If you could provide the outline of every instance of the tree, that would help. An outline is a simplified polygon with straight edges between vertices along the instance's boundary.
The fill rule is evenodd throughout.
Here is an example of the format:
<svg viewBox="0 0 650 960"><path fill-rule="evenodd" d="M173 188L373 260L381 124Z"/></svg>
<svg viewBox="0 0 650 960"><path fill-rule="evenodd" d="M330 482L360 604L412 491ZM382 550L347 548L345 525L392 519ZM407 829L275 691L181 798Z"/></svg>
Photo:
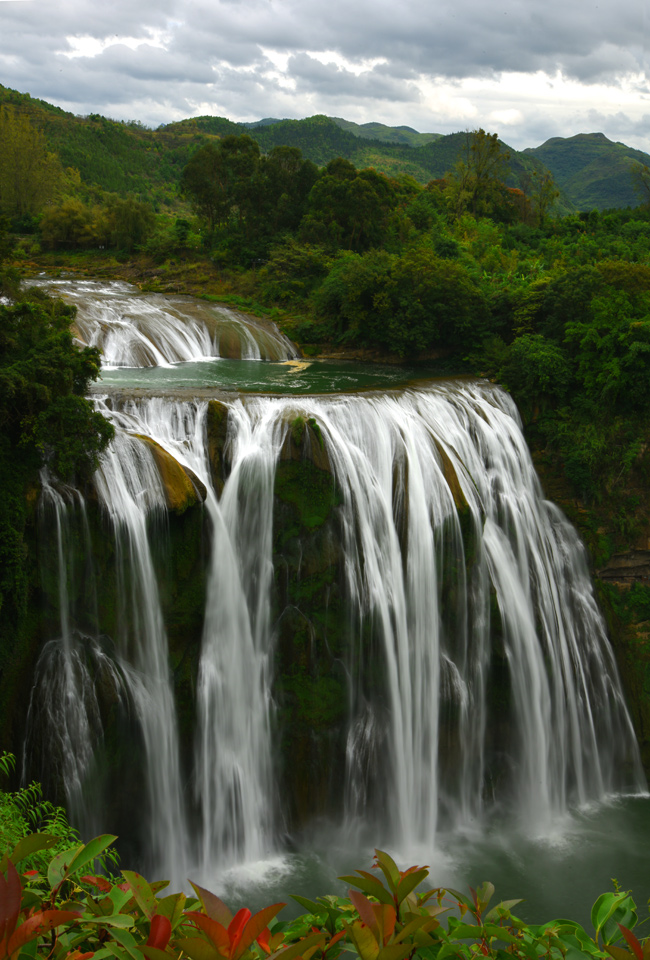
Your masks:
<svg viewBox="0 0 650 960"><path fill-rule="evenodd" d="M97 216L95 211L80 200L73 197L66 197L56 204L48 207L43 214L39 227L42 241L45 246L54 249L60 248L67 249L79 247L84 248L98 245L99 240Z"/></svg>
<svg viewBox="0 0 650 960"><path fill-rule="evenodd" d="M59 301L50 301L37 291L29 291L31 299L0 307L0 511L0 602L3 638L13 638L26 606L28 591L24 539L28 510L27 489L37 482L39 470L44 464L66 481L87 478L97 466L100 455L113 435L115 429L84 397L90 381L99 375L100 355L95 348L77 348L70 328L75 310Z"/></svg>
<svg viewBox="0 0 650 960"><path fill-rule="evenodd" d="M242 226L253 204L253 179L260 162L259 145L248 135L237 136L229 135L221 139L218 143L207 143L194 154L184 169L181 179L181 189L190 199L196 211L208 220L211 230L229 220L233 214Z"/></svg>
<svg viewBox="0 0 650 960"><path fill-rule="evenodd" d="M327 165L324 175L314 184L309 197L309 211L303 223L302 231L306 239L313 242L325 241L348 250L362 251L380 244L386 229L390 213L397 201L396 184L385 176L372 169L357 170L352 163L342 158L336 158Z"/></svg>
<svg viewBox="0 0 650 960"><path fill-rule="evenodd" d="M272 235L280 231L297 229L306 210L309 194L319 175L317 167L310 161L303 158L301 150L296 147L278 146L273 148L267 156L261 158L259 173L260 200L258 210L262 227Z"/></svg>
<svg viewBox="0 0 650 960"><path fill-rule="evenodd" d="M58 194L63 178L63 171L58 157L47 149L45 137L30 121L28 117L5 105L0 107L0 214L17 217L37 214L50 201Z"/></svg>
<svg viewBox="0 0 650 960"><path fill-rule="evenodd" d="M640 199L641 204L646 205L650 205L650 168L646 165L639 163L634 163L630 170L633 187Z"/></svg>
<svg viewBox="0 0 650 960"><path fill-rule="evenodd" d="M550 172L546 171L543 172L535 170L532 175L530 189L530 198L532 206L532 213L537 226L541 228L544 224L549 213L558 197L560 192L556 185Z"/></svg>
<svg viewBox="0 0 650 960"><path fill-rule="evenodd" d="M107 204L106 218L112 246L130 251L137 245L143 243L151 233L155 224L155 216L151 206L132 197L123 198L115 197Z"/></svg>
<svg viewBox="0 0 650 960"><path fill-rule="evenodd" d="M467 133L462 153L453 170L445 175L446 187L444 193L455 216L459 217L465 212L470 212L474 217L490 215L497 206L503 204L505 187L503 182L509 172L510 153L502 149L497 134L488 134L482 129Z"/></svg>

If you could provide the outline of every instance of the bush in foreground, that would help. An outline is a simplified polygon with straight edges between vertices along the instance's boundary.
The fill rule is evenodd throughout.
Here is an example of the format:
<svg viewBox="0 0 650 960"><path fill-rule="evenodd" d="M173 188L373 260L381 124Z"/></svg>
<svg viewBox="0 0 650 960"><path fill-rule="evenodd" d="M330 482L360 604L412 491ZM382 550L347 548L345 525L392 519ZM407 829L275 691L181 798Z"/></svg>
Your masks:
<svg viewBox="0 0 650 960"><path fill-rule="evenodd" d="M194 897L180 892L161 896L167 882L148 883L141 875L125 869L119 879L97 874L95 864L116 838L108 834L51 855L58 838L40 832L21 838L0 861L0 958L63 960L183 960L335 960L345 954L365 960L405 960L416 956L431 960L453 957L579 958L584 957L642 960L650 955L650 938L642 944L631 931L638 918L632 897L623 892L603 893L592 909L593 937L577 923L560 919L538 926L527 925L511 912L519 901L505 901L489 907L495 888L486 882L468 896L452 890L438 889L416 892L428 875L426 866L400 871L387 853L376 850L375 874L366 871L340 878L351 885L348 899L329 895L313 901L297 896L293 898L308 912L287 924L276 919L285 904L276 902L254 914L244 908L233 914L217 896L193 883ZM38 855L38 869L24 869Z"/></svg>

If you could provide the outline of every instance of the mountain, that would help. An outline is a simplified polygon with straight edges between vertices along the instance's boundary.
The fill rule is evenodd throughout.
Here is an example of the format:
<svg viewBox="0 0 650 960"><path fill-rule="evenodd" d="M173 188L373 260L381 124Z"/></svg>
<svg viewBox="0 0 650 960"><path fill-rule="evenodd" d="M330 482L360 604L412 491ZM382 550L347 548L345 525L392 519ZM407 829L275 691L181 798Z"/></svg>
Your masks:
<svg viewBox="0 0 650 960"><path fill-rule="evenodd" d="M270 118L241 124L222 117L205 116L184 119L152 130L135 121L129 122L113 121L97 114L80 118L45 101L0 86L0 105L9 104L28 115L45 135L51 149L59 155L64 166L77 168L87 189L97 187L121 194L134 194L158 204L172 202L184 166L197 148L213 138L246 133L255 139L264 153L279 145L298 146L305 157L322 166L338 155L347 158L358 167L372 167L391 176L408 175L422 183L441 178L454 166L466 142L466 133L444 135L418 132L407 126L391 127L378 123L356 124L351 121L319 115L300 120ZM510 186L519 186L521 175L532 170L550 170L561 190L560 212L637 205L641 200L634 191L630 172L637 164L650 164L650 155L607 139L602 133L551 139L538 147L518 152L502 144L510 152Z"/></svg>
<svg viewBox="0 0 650 960"><path fill-rule="evenodd" d="M330 118L343 129L353 133L356 137L390 143L397 143L409 146L421 146L438 139L443 135L436 133L420 133L411 127L405 126L392 127L376 122L370 122L361 125L338 117Z"/></svg>
<svg viewBox="0 0 650 960"><path fill-rule="evenodd" d="M638 205L642 199L634 189L632 169L639 164L650 166L650 155L619 142L612 142L603 133L577 134L569 138L553 137L537 148L529 148L523 152L538 158L551 172L557 184L571 199L579 210L603 209Z"/></svg>

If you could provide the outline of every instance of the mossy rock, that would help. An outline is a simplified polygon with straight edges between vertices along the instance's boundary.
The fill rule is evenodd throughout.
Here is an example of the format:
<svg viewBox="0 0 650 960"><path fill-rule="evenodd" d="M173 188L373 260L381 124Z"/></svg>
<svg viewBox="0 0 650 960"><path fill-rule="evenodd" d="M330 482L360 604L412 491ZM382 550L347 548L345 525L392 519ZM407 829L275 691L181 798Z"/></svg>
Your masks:
<svg viewBox="0 0 650 960"><path fill-rule="evenodd" d="M456 506L459 511L464 511L468 509L468 504L465 496L463 492L455 469L450 458L442 446L434 440L434 442L440 458L442 471L447 484L451 492Z"/></svg>
<svg viewBox="0 0 650 960"><path fill-rule="evenodd" d="M308 460L318 469L331 474L332 469L324 438L320 426L314 417L305 418L302 414L297 414L293 417L290 413L287 418L288 430L280 454L280 461L297 461Z"/></svg>
<svg viewBox="0 0 650 960"><path fill-rule="evenodd" d="M312 532L325 523L335 506L341 503L341 497L332 475L320 469L310 460L280 460L276 468L274 494L278 499L293 506L298 524L303 531ZM283 541L300 531L283 530Z"/></svg>
<svg viewBox="0 0 650 960"><path fill-rule="evenodd" d="M224 486L226 475L224 451L228 432L228 418L229 410L227 405L221 401L211 400L208 404L206 426L207 430L208 450L212 481L218 496L220 497Z"/></svg>
<svg viewBox="0 0 650 960"><path fill-rule="evenodd" d="M189 508L205 501L207 493L204 483L188 468L183 466L156 441L146 435L136 434L134 435L150 448L160 475L164 490L168 509L179 514L183 513Z"/></svg>

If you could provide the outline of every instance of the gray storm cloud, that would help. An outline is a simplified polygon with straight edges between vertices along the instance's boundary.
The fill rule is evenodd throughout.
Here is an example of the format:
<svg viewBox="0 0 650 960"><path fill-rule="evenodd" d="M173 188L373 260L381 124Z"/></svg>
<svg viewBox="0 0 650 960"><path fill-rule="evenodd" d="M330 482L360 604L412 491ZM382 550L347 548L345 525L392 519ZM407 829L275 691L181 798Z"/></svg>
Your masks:
<svg viewBox="0 0 650 960"><path fill-rule="evenodd" d="M142 109L144 122L159 123L201 112L219 113L243 120L268 115L298 117L320 112L341 115L343 106L358 121L377 119L445 132L476 122L489 126L490 116L520 116L511 132L520 140L537 131L563 135L565 125L600 115L641 134L642 109L632 103L601 104L602 85L614 90L637 82L639 104L646 98L643 6L634 0L596 6L586 0L505 0L487 5L481 0L407 0L398 6L385 0L245 0L147 0L101 4L87 0L0 0L0 83L58 103L76 113L100 112L133 118ZM500 78L511 74L560 76L584 89L583 106L567 109L521 96L517 89L497 88ZM472 93L453 93L471 81L481 81L491 89L476 87Z"/></svg>

